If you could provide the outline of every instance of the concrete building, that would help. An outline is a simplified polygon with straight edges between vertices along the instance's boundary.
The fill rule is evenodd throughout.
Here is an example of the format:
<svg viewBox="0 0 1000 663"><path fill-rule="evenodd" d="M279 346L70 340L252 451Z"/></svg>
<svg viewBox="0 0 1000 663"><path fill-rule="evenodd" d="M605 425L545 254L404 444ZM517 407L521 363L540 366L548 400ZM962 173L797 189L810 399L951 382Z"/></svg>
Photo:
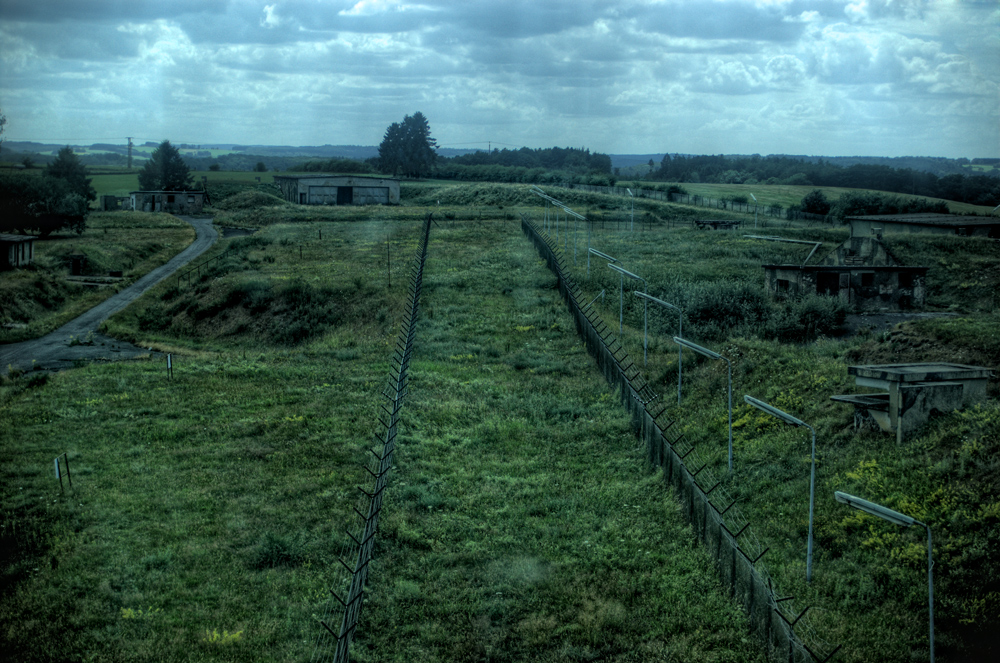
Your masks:
<svg viewBox="0 0 1000 663"><path fill-rule="evenodd" d="M848 367L848 375L854 375L857 386L881 389L881 393L831 396L832 400L855 406L855 429L880 430L895 435L897 443L903 443L907 437L925 425L934 414L950 412L986 400L987 382L996 376L987 368L942 362L930 363L854 366Z"/></svg>
<svg viewBox="0 0 1000 663"><path fill-rule="evenodd" d="M850 238L825 257L822 263L811 265L764 265L766 285L772 295L779 298L814 293L837 297L840 301L858 311L894 311L923 308L926 298L926 279L927 267L902 267L880 240L871 236Z"/></svg>
<svg viewBox="0 0 1000 663"><path fill-rule="evenodd" d="M847 217L852 237L866 237L899 232L944 234L964 236L976 236L1000 238L1000 218L994 217L960 216L932 213L919 213L915 214L877 215Z"/></svg>
<svg viewBox="0 0 1000 663"><path fill-rule="evenodd" d="M355 205L400 204L400 187L399 180L382 178L324 174L311 174L299 175L274 176L274 181L278 185L285 200L293 203L313 205Z"/></svg>
<svg viewBox="0 0 1000 663"><path fill-rule="evenodd" d="M196 214L202 212L205 201L205 191L132 191L130 195L129 208L136 211L177 213L181 214Z"/></svg>
<svg viewBox="0 0 1000 663"><path fill-rule="evenodd" d="M33 244L37 236L9 234L0 234L0 272L29 265L33 258Z"/></svg>

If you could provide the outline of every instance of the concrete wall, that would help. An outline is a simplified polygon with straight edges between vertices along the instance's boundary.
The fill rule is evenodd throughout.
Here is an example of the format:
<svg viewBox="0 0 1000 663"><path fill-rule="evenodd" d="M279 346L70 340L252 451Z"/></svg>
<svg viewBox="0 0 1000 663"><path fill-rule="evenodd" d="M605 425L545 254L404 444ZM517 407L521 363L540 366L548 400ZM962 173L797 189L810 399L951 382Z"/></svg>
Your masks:
<svg viewBox="0 0 1000 663"><path fill-rule="evenodd" d="M28 238L20 237L11 241L0 239L0 270L8 270L20 267L27 266L33 260L33 238Z"/></svg>
<svg viewBox="0 0 1000 663"><path fill-rule="evenodd" d="M827 286L831 280L836 282L836 297L845 305L857 311L869 312L878 311L896 311L923 308L926 298L926 272L902 268L895 270L889 268L873 269L860 266L851 268L845 267L842 271L809 269L796 266L765 266L765 284L769 292L777 298L791 297L813 293L828 294ZM908 274L910 279L909 284L905 283Z"/></svg>
<svg viewBox="0 0 1000 663"><path fill-rule="evenodd" d="M997 236L996 226L937 226L912 223L877 221L857 219L849 219L852 236L870 236L873 228L881 228L884 234L888 234L901 232L972 236L993 237Z"/></svg>
<svg viewBox="0 0 1000 663"><path fill-rule="evenodd" d="M338 205L338 200L343 200L348 196L351 205L399 204L400 198L399 181L395 179L346 176L329 176L320 175L313 177L274 176L274 179L279 188L284 199L297 204L322 205ZM345 187L350 189L349 195L342 192Z"/></svg>
<svg viewBox="0 0 1000 663"><path fill-rule="evenodd" d="M203 212L204 200L204 193L200 191L138 191L130 193L130 206L132 210L148 212L161 212L183 214L195 214Z"/></svg>

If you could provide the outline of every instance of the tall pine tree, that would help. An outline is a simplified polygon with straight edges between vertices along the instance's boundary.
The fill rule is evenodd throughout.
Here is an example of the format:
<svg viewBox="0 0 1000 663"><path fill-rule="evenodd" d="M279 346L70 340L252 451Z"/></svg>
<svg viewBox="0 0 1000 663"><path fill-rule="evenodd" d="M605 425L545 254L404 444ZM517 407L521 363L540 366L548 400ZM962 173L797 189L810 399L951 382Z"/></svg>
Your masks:
<svg viewBox="0 0 1000 663"><path fill-rule="evenodd" d="M437 147L436 140L431 137L429 124L426 117L419 111L412 116L405 116L402 123L394 123L389 126L379 147L379 158L381 171L394 175L401 174L412 177L423 177L431 174L437 155L435 148Z"/></svg>
<svg viewBox="0 0 1000 663"><path fill-rule="evenodd" d="M140 189L146 191L166 191L187 190L192 188L192 177L178 150L170 144L169 140L164 140L153 152L151 156L138 176Z"/></svg>

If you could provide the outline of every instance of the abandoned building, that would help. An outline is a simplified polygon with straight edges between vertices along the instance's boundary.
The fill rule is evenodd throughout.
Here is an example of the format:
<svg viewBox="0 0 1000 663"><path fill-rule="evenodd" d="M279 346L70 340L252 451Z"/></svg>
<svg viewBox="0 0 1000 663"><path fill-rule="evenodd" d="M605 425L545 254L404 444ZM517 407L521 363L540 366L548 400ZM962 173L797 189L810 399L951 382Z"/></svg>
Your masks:
<svg viewBox="0 0 1000 663"><path fill-rule="evenodd" d="M318 174L304 175L274 176L274 181L278 185L285 200L295 203L313 205L355 205L400 204L400 180L370 177Z"/></svg>
<svg viewBox="0 0 1000 663"><path fill-rule="evenodd" d="M850 238L831 252L821 263L810 265L774 264L764 265L766 285L772 295L779 298L814 293L837 297L840 301L858 311L895 311L923 308L926 297L926 279L927 267L909 267L900 265L884 244L874 236Z"/></svg>
<svg viewBox="0 0 1000 663"><path fill-rule="evenodd" d="M162 212L184 214L196 214L202 212L205 202L205 191L132 191L130 195L129 208L136 211L153 212Z"/></svg>
<svg viewBox="0 0 1000 663"><path fill-rule="evenodd" d="M36 236L28 235L0 234L0 271L10 270L19 267L28 266L34 257L33 247Z"/></svg>
<svg viewBox="0 0 1000 663"><path fill-rule="evenodd" d="M895 435L897 443L903 443L907 437L921 428L936 414L954 411L987 399L987 381L996 376L989 368L942 362L929 363L855 366L848 367L848 374L855 376L856 386L882 389L882 393L839 395L831 396L832 400L852 405L855 409L854 425L856 430L864 429L879 430Z"/></svg>
<svg viewBox="0 0 1000 663"><path fill-rule="evenodd" d="M947 214L929 213L876 215L847 217L852 237L867 237L900 232L915 233L927 233L1000 238L1000 219L993 217L959 216Z"/></svg>

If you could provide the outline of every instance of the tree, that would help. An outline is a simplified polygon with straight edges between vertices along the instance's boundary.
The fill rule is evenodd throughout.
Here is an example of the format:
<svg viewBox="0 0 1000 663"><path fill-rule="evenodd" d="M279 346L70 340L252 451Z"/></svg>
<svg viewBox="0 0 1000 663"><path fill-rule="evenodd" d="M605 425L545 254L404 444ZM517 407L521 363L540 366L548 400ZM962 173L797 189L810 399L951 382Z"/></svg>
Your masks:
<svg viewBox="0 0 1000 663"><path fill-rule="evenodd" d="M267 168L264 162L260 161L255 165L255 171L258 172L266 172Z"/></svg>
<svg viewBox="0 0 1000 663"><path fill-rule="evenodd" d="M7 123L7 119L5 115L0 108L0 150L2 150L2 144L4 139L3 135L5 131L5 127Z"/></svg>
<svg viewBox="0 0 1000 663"><path fill-rule="evenodd" d="M70 146L66 146L59 151L55 160L45 168L44 172L46 176L64 180L67 184L71 192L80 196L88 202L96 200L96 191L91 185L91 179L87 177L87 170Z"/></svg>
<svg viewBox="0 0 1000 663"><path fill-rule="evenodd" d="M46 175L21 173L0 175L0 232L26 232L33 231L45 236L58 229L67 227L81 234L85 228L88 202L81 194L73 191L66 180Z"/></svg>
<svg viewBox="0 0 1000 663"><path fill-rule="evenodd" d="M380 168L385 172L391 172L394 176L399 173L413 177L429 175L437 158L436 147L436 140L431 137L429 124L425 116L419 111L412 116L405 116L402 123L394 123L389 126L379 147L379 158Z"/></svg>
<svg viewBox="0 0 1000 663"><path fill-rule="evenodd" d="M154 151L138 176L140 189L150 191L189 190L192 186L192 177L177 148L173 147L168 140L164 140Z"/></svg>
<svg viewBox="0 0 1000 663"><path fill-rule="evenodd" d="M815 189L802 198L800 206L803 212L820 215L826 215L830 210L831 205L822 190Z"/></svg>

